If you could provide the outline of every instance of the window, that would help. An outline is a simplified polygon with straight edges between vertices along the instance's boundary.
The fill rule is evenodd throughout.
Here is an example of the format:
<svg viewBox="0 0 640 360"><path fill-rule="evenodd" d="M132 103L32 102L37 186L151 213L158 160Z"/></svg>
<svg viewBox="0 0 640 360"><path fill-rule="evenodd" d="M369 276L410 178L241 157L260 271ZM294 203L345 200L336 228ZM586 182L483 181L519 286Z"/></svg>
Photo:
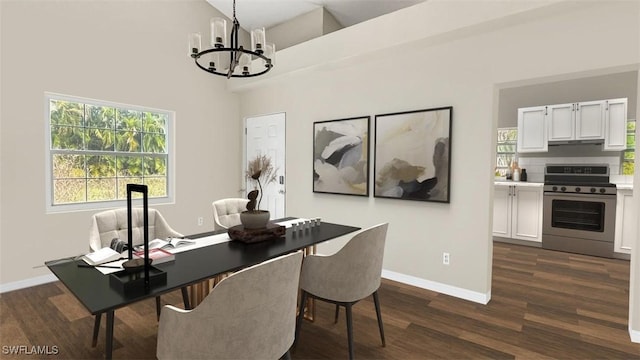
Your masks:
<svg viewBox="0 0 640 360"><path fill-rule="evenodd" d="M636 124L636 119L630 119L627 123L627 149L623 152L623 156L622 165L623 169L622 174L625 175L634 175L635 148L636 140L635 136Z"/></svg>
<svg viewBox="0 0 640 360"><path fill-rule="evenodd" d="M51 94L46 95L47 138L47 205L49 211L72 210L123 205L122 200L126 199L126 183L146 184L149 188L149 200L171 201L170 185L170 176L171 160L169 155L170 141L170 126L173 121L173 112Z"/></svg>
<svg viewBox="0 0 640 360"><path fill-rule="evenodd" d="M509 168L516 155L517 135L517 128L499 128L497 136L497 153L495 176L506 176Z"/></svg>

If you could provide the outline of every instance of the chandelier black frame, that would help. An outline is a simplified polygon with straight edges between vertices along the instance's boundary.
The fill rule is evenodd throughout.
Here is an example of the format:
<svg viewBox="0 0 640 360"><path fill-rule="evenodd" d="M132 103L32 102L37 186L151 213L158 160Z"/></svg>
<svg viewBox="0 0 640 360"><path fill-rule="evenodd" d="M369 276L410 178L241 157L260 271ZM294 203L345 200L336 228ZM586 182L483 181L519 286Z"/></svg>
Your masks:
<svg viewBox="0 0 640 360"><path fill-rule="evenodd" d="M264 54L263 48L259 48L254 51L248 50L239 44L238 36L240 28L240 25L236 17L236 1L233 0L233 21L230 39L230 47L225 47L221 43L216 43L214 47L200 51L197 47L192 47L190 56L195 59L195 64L201 69L209 73L226 77L243 78L259 76L268 72L273 66L272 60ZM247 67L243 67L240 74L234 72L235 68L240 62L240 55L245 54L251 56L251 60L255 57L264 60L264 70L252 74ZM205 66L199 62L203 55L214 53L224 53L229 52L229 69L225 72L220 71L216 66L220 67L220 64L215 64L212 60Z"/></svg>

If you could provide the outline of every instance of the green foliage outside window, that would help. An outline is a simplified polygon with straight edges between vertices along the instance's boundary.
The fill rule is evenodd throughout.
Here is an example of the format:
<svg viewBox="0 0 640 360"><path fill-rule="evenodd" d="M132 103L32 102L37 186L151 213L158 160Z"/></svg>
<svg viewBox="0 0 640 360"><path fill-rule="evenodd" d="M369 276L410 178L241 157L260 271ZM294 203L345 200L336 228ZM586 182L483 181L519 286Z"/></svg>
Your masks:
<svg viewBox="0 0 640 360"><path fill-rule="evenodd" d="M149 197L164 197L168 195L167 178L168 153L167 148L167 132L168 114L160 112L142 111L79 102L51 99L49 103L50 137L51 135L52 205L126 199L126 184L130 183L145 184L149 186Z"/></svg>
<svg viewBox="0 0 640 360"><path fill-rule="evenodd" d="M636 126L636 120L628 120L627 125L627 150L623 151L622 170L622 175L633 175L634 173L635 152L636 140L635 134Z"/></svg>
<svg viewBox="0 0 640 360"><path fill-rule="evenodd" d="M516 146L517 142L517 128L499 128L497 136L496 175L499 176L505 176L509 167L515 156L517 150Z"/></svg>

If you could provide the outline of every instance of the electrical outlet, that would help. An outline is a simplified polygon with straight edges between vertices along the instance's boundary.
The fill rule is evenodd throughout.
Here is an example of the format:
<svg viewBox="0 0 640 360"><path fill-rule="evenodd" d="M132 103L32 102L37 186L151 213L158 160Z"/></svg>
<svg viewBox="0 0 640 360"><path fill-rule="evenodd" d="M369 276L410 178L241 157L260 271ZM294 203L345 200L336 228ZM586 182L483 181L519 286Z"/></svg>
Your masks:
<svg viewBox="0 0 640 360"><path fill-rule="evenodd" d="M450 254L444 251L442 261L444 265L449 265L450 263Z"/></svg>
<svg viewBox="0 0 640 360"><path fill-rule="evenodd" d="M198 216L197 221L198 226L202 226L204 221L203 217L199 217Z"/></svg>

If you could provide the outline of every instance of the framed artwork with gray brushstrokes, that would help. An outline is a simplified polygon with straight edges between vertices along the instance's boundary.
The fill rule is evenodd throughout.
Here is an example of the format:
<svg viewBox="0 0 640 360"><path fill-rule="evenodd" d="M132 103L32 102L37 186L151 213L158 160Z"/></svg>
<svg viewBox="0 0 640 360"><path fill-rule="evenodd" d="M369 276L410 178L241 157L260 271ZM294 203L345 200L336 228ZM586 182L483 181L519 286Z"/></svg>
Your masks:
<svg viewBox="0 0 640 360"><path fill-rule="evenodd" d="M370 116L314 122L313 161L313 192L362 196L369 196L369 130Z"/></svg>
<svg viewBox="0 0 640 360"><path fill-rule="evenodd" d="M450 170L452 107L440 107L431 109L376 115L375 122L374 197L449 203L450 199Z"/></svg>

